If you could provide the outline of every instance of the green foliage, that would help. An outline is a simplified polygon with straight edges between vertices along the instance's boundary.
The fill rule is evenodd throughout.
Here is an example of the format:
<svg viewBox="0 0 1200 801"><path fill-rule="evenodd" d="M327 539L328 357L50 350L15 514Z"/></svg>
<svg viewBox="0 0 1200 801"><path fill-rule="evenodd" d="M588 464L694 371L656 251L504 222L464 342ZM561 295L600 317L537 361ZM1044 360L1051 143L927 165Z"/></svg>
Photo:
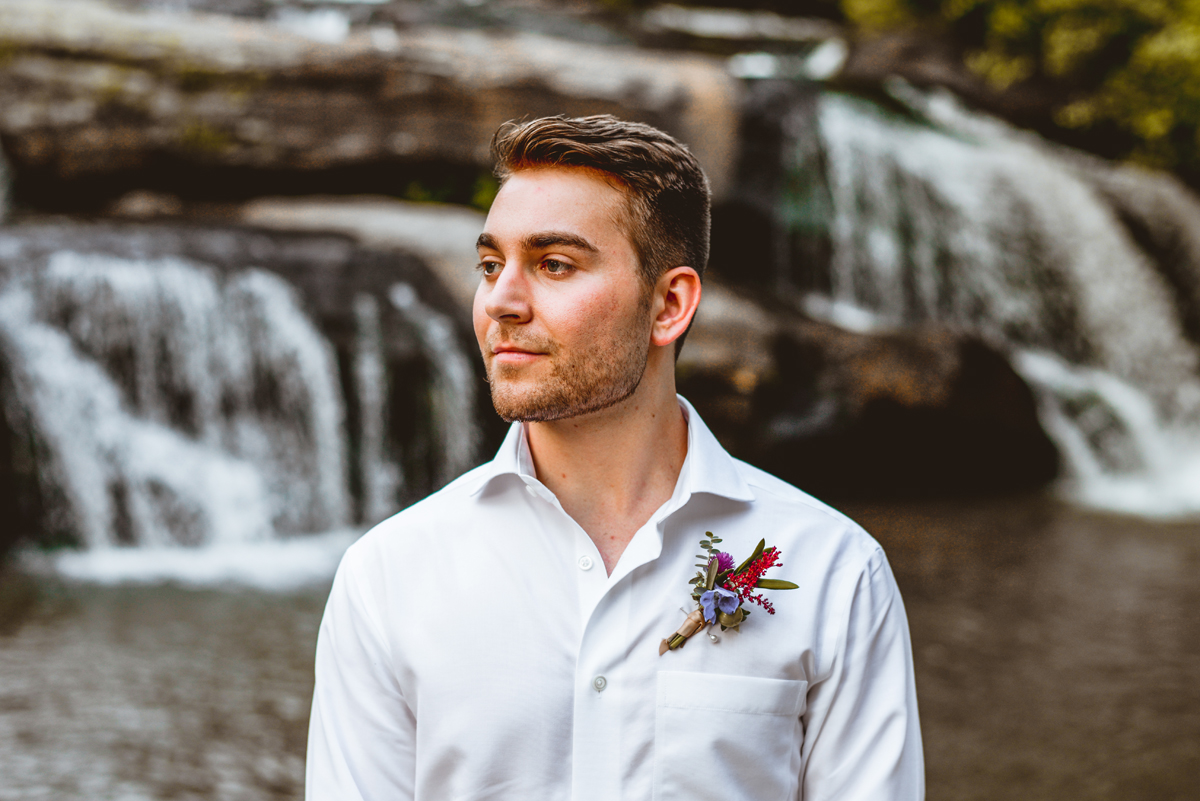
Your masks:
<svg viewBox="0 0 1200 801"><path fill-rule="evenodd" d="M1195 173L1200 170L1200 142L1196 139L1200 118L1200 0L841 0L847 17L863 28L878 30L915 25L933 26L954 36L964 48L967 65L1000 90L1032 83L1049 91L1055 99L1051 112L1056 125L1081 132L1114 130L1130 143L1125 154L1143 163Z"/></svg>
<svg viewBox="0 0 1200 801"><path fill-rule="evenodd" d="M481 173L476 180L472 188L472 193L469 205L484 212L488 211L499 190L499 181L490 173Z"/></svg>

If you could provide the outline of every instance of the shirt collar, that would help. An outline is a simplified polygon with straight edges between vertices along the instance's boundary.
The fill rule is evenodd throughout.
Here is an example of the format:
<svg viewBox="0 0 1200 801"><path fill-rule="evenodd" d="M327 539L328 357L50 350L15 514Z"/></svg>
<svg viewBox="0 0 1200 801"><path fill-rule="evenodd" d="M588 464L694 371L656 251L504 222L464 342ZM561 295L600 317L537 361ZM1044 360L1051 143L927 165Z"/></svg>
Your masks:
<svg viewBox="0 0 1200 801"><path fill-rule="evenodd" d="M755 496L742 476L735 460L726 452L689 402L681 396L676 397L687 420L689 448L672 498L681 506L693 494L706 493L738 501L751 501ZM493 461L481 468L479 481L471 494L478 494L495 479L505 475L515 475L524 482L537 481L524 424L515 421L511 426Z"/></svg>

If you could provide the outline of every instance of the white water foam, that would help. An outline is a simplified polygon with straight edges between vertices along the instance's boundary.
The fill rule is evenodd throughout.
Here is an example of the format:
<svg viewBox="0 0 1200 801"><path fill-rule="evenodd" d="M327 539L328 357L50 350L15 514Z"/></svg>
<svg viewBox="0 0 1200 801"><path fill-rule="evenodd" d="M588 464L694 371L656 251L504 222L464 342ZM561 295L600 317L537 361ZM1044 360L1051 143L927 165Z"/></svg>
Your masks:
<svg viewBox="0 0 1200 801"><path fill-rule="evenodd" d="M1200 433L1188 425L1165 423L1149 396L1107 372L1073 366L1053 354L1025 351L1014 354L1013 366L1038 394L1040 420L1066 460L1067 473L1060 482L1065 495L1087 506L1154 518L1176 518L1200 515Z"/></svg>
<svg viewBox="0 0 1200 801"><path fill-rule="evenodd" d="M24 568L33 571L51 571L74 580L106 585L171 583L191 587L242 586L271 591L287 591L330 581L346 549L362 532L351 530L339 530L326 533L249 543L219 543L200 548L187 548L162 546L131 548L108 547L50 555L28 552L20 556Z"/></svg>

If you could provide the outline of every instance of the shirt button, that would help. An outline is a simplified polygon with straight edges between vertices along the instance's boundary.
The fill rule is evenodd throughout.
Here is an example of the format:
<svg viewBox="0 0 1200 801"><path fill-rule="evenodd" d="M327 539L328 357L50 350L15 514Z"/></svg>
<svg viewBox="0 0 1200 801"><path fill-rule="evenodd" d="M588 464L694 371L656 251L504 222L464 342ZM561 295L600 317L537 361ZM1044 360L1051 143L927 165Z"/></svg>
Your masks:
<svg viewBox="0 0 1200 801"><path fill-rule="evenodd" d="M593 566L593 559L589 556L585 555L578 558L578 565L580 569L585 571L590 570Z"/></svg>
<svg viewBox="0 0 1200 801"><path fill-rule="evenodd" d="M607 684L606 678L603 676L598 676L593 679L592 684L596 691L600 692L604 690Z"/></svg>

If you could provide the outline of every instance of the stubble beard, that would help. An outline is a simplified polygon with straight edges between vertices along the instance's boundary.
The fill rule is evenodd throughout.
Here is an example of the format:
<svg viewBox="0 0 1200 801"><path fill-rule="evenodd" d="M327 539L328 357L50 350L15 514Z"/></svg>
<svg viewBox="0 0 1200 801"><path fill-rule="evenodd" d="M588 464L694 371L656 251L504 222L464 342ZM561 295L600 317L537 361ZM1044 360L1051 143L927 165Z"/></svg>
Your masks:
<svg viewBox="0 0 1200 801"><path fill-rule="evenodd" d="M614 341L592 343L588 353L565 359L559 359L559 349L551 342L529 342L509 334L507 341L547 354L552 362L551 375L533 386L522 386L507 378L516 378L520 368L497 364L494 360L487 366L493 404L500 417L509 422L544 422L566 419L604 410L625 400L637 390L647 367L649 348L649 331L645 321L649 311L649 295L640 302L635 320L621 331Z"/></svg>

